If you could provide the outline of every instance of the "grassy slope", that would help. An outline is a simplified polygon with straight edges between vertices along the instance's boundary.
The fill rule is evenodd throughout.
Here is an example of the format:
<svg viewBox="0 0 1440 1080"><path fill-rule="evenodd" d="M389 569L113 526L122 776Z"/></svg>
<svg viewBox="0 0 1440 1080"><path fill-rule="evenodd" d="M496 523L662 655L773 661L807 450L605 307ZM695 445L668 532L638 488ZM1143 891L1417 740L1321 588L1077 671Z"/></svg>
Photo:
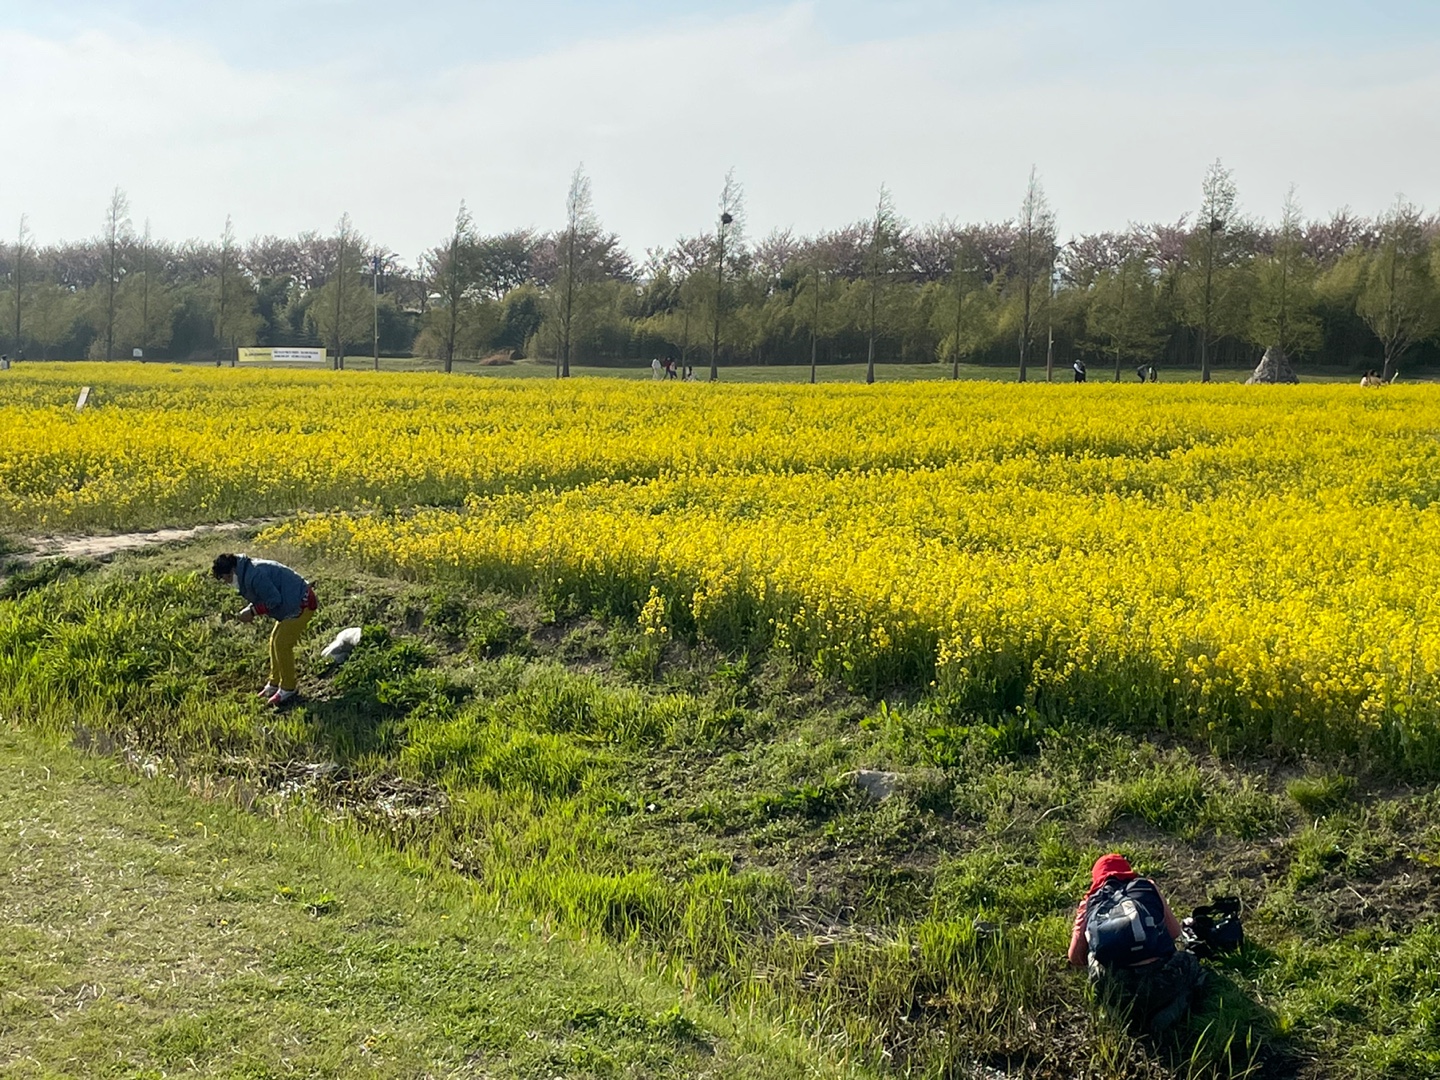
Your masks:
<svg viewBox="0 0 1440 1080"><path fill-rule="evenodd" d="M277 725L242 697L262 645L254 631L203 618L227 598L212 586L163 574L203 563L202 552L180 550L125 557L111 570L34 590L19 620L34 630L56 615L71 628L48 642L42 668L0 675L0 696L40 720L65 721L78 701L61 674L105 641L106 669L88 669L87 686L116 683L120 697L79 700L87 724L108 725L152 759L235 773L260 786L295 773L294 762L340 761L345 782L312 788L312 798L348 810L394 842L475 875L493 901L641 945L680 965L691 982L740 1013L752 1003L786 1011L809 1031L864 1055L944 1070L978 1057L1037 1075L1187 1072L1189 1055L1223 1075L1254 1062L1268 1075L1429 1076L1440 1062L1434 1022L1439 998L1440 798L1343 778L1323 763L1219 762L1181 745L1098 731L960 729L914 702L881 709L816 682L781 657L724 657L674 642L658 650L632 627L537 611L529 601L375 578L329 566L313 648L338 624L384 624L393 641L369 651L337 682L308 677L312 702ZM1080 982L1060 965L1068 911L1097 852L1118 847L1158 874L1180 909L1220 890L1238 890L1250 906L1251 947L1219 966L1221 992L1172 1044L1148 1048L1128 1044L1085 1008ZM843 779L852 767L891 768L904 776L900 794L876 806ZM376 813L381 797L445 808L423 820ZM1005 927L1003 949L985 947L969 927L977 916ZM171 720L146 723L148 703ZM33 708L52 694L62 707Z"/></svg>
<svg viewBox="0 0 1440 1080"><path fill-rule="evenodd" d="M343 827L262 818L219 802L191 797L166 780L143 781L113 759L85 757L29 734L0 728L0 872L7 884L0 902L0 1070L11 1076L417 1076L780 1076L828 1074L823 1062L752 1030L739 1030L658 980L639 977L612 954L561 936L535 933L479 908L467 883L396 856Z"/></svg>

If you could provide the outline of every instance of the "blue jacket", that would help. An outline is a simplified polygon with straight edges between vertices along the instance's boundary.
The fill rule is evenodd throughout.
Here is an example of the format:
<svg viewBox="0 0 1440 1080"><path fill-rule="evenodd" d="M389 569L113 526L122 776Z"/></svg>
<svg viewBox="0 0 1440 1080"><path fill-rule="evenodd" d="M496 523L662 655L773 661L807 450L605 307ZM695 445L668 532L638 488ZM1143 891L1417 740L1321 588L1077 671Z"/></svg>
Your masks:
<svg viewBox="0 0 1440 1080"><path fill-rule="evenodd" d="M243 598L253 605L257 614L268 615L280 622L300 616L311 586L297 573L283 564L271 560L253 559L245 555L238 555L235 570L236 587Z"/></svg>

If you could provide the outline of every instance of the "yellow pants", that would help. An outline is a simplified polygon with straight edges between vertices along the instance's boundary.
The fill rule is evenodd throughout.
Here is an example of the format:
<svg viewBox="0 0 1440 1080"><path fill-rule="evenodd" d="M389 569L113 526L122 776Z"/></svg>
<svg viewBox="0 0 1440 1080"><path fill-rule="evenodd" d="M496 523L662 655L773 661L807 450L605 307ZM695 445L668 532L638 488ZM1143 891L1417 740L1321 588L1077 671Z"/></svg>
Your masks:
<svg viewBox="0 0 1440 1080"><path fill-rule="evenodd" d="M314 614L313 609L304 609L297 617L282 621L277 621L270 637L270 664L269 683L288 691L297 690L297 677L294 658L294 650L302 633Z"/></svg>

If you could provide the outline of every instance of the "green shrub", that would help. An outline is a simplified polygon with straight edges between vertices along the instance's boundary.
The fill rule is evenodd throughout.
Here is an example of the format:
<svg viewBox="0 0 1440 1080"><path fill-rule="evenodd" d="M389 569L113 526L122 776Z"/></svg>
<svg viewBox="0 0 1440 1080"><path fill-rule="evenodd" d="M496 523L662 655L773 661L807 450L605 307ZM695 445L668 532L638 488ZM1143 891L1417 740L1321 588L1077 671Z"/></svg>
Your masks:
<svg viewBox="0 0 1440 1080"><path fill-rule="evenodd" d="M471 615L471 606L461 593L451 590L447 590L432 597L426 606L424 614L424 624L450 640L462 640L466 635L467 623Z"/></svg>
<svg viewBox="0 0 1440 1080"><path fill-rule="evenodd" d="M467 620L464 635L467 641L467 649L472 656L483 659L496 658L524 638L524 631L514 623L509 614L502 608L495 606L487 606L474 611Z"/></svg>

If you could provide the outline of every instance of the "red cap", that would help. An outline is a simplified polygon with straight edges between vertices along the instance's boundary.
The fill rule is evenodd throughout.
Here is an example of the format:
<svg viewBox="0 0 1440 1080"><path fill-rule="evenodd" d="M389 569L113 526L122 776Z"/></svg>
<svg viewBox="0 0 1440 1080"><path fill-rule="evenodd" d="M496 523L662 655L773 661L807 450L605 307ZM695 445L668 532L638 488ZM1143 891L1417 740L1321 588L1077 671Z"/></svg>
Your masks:
<svg viewBox="0 0 1440 1080"><path fill-rule="evenodd" d="M1138 876L1133 870L1127 859L1120 854L1112 853L1103 856L1096 861L1092 868L1092 892L1099 888L1108 879L1113 878L1123 881L1132 880Z"/></svg>

